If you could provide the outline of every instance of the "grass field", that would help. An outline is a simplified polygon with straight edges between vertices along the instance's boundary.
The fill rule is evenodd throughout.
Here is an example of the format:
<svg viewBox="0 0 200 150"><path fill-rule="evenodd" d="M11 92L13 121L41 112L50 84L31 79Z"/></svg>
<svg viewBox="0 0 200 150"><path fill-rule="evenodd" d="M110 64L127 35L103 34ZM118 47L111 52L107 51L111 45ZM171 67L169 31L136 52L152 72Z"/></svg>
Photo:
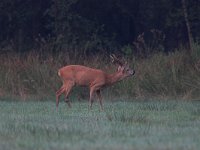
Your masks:
<svg viewBox="0 0 200 150"><path fill-rule="evenodd" d="M51 101L41 102L24 102L0 101L0 149L7 150L13 149L18 150L41 150L46 149L51 150L66 150L70 149L81 150L93 150L97 149L118 150L135 150L139 149L150 150L167 150L171 149L178 150L195 150L199 149L200 145L200 102L196 101L144 101L130 102L126 101L108 102L104 102L105 111L101 112L99 111L99 107L97 103L94 104L93 110L88 111L87 102L73 102L70 110L64 102L60 103L58 112L55 108L55 102Z"/></svg>

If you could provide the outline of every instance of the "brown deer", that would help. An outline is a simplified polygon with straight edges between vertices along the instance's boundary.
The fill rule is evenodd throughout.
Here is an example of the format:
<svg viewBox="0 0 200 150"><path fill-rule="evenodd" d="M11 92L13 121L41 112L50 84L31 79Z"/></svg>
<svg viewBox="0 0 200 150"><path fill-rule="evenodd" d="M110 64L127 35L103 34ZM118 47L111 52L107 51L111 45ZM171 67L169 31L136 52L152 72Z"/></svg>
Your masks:
<svg viewBox="0 0 200 150"><path fill-rule="evenodd" d="M117 64L118 66L117 72L116 72L112 74L108 74L101 70L97 69L90 68L85 66L77 65L70 65L63 67L59 69L58 74L61 78L63 82L63 84L61 88L56 92L56 108L58 109L59 102L59 98L63 92L64 94L65 92L65 102L67 102L69 107L71 107L70 101L69 101L68 97L71 90L73 86L77 85L82 86L88 86L90 90L89 106L90 110L92 107L94 94L96 93L100 103L100 109L103 110L102 102L101 91L104 87L111 85L127 77L134 75L135 71L134 70L129 68L128 64L123 62L120 60L114 55L110 55L111 59L112 59L112 63Z"/></svg>

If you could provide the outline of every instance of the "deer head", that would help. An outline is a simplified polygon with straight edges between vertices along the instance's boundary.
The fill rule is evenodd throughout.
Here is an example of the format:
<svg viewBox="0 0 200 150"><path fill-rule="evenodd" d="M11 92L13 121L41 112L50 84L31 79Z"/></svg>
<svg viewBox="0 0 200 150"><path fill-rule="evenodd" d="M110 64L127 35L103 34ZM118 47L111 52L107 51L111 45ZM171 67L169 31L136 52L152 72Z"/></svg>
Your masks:
<svg viewBox="0 0 200 150"><path fill-rule="evenodd" d="M129 67L128 63L127 62L127 61L124 62L116 57L113 53L112 55L110 55L112 63L118 65L118 67L117 72L123 76L123 77L127 77L131 76L135 74L135 71Z"/></svg>

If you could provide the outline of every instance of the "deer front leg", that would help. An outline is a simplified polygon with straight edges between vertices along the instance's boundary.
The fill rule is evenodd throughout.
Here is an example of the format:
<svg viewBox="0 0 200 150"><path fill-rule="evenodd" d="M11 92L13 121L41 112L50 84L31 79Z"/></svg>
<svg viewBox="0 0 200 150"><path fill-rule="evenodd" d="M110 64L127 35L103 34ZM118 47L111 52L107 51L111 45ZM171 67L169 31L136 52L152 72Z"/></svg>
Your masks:
<svg viewBox="0 0 200 150"><path fill-rule="evenodd" d="M101 109L103 109L102 102L101 93L100 92L101 84L97 84L91 87L90 88L90 96L89 103L90 105L89 106L91 110L93 102L94 101L93 96L94 98L94 93L97 93L98 99L99 97L100 105Z"/></svg>
<svg viewBox="0 0 200 150"><path fill-rule="evenodd" d="M100 110L103 111L102 99L101 92L100 90L97 90L96 93L98 97L100 105Z"/></svg>

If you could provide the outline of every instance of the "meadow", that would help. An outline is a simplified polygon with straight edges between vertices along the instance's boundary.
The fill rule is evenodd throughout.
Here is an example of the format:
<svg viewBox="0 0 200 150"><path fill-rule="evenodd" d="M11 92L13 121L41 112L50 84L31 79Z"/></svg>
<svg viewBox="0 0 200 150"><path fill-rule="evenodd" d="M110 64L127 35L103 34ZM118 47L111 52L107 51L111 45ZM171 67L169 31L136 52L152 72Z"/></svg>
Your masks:
<svg viewBox="0 0 200 150"><path fill-rule="evenodd" d="M102 149L109 150L140 150L185 150L197 150L200 146L200 101L182 101L172 100L174 101L156 100L134 101L130 99L114 99L112 100L104 99L104 111L99 111L99 105L96 101L92 110L88 110L88 105L87 101L83 101L79 102L75 100L72 101L72 109L68 108L66 103L62 101L59 106L59 110L56 112L55 101L11 101L13 100L0 101L0 145L1 149L8 150L12 149L19 150L27 149L32 150L56 150L64 150L68 149L73 150L98 150Z"/></svg>
<svg viewBox="0 0 200 150"><path fill-rule="evenodd" d="M194 150L199 149L200 145L200 77L200 46L196 45L195 51L189 57L186 51L182 50L167 54L163 53L159 53L153 54L145 59L132 57L124 56L128 61L130 66L135 69L136 73L133 77L124 80L108 88L103 91L104 103L104 111L99 111L99 106L96 102L92 110L88 110L88 104L87 100L89 96L88 90L76 87L72 91L70 98L72 101L72 107L70 110L63 101L63 96L58 111L56 111L55 100L55 93L62 84L57 74L58 69L63 66L70 64L78 64L100 69L108 73L114 72L116 68L110 61L109 56L98 55L85 58L81 56L71 56L67 53L51 54L39 54L35 51L23 54L13 53L9 53L1 54L0 59L0 149L7 150L13 149L18 150L36 150L64 150L68 149L73 150L99 150L103 149L108 150L164 150ZM81 100L79 103L78 98L79 96Z"/></svg>

